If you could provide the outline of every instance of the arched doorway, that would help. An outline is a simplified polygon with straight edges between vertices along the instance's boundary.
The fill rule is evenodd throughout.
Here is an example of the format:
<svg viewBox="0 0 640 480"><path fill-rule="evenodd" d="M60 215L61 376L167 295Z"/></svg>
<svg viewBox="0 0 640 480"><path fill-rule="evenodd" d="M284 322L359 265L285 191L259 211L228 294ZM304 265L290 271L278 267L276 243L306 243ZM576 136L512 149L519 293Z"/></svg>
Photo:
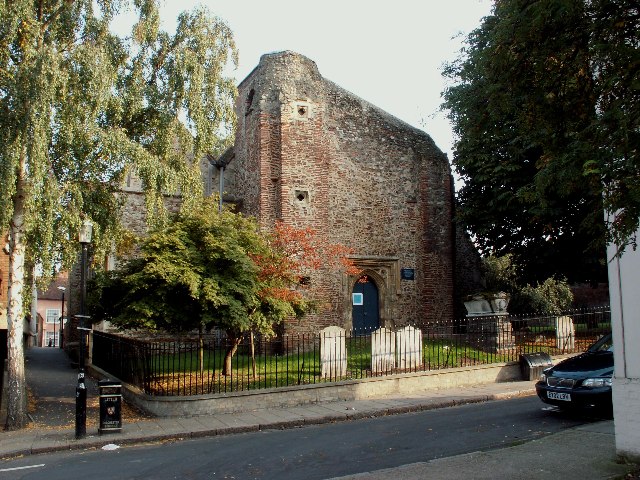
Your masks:
<svg viewBox="0 0 640 480"><path fill-rule="evenodd" d="M352 328L354 334L362 334L369 333L375 330L379 327L379 298L378 289L374 281L368 275L363 275L354 283L352 298Z"/></svg>

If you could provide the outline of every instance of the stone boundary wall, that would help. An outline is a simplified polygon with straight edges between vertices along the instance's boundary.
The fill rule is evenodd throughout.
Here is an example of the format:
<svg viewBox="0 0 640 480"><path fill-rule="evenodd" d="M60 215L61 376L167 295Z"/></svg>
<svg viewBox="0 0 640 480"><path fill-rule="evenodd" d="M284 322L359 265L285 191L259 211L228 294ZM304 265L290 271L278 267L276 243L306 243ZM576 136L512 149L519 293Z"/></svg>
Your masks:
<svg viewBox="0 0 640 480"><path fill-rule="evenodd" d="M132 385L122 382L124 400L145 411L159 417L179 417L231 413L287 407L337 401L348 401L372 398L398 393L405 394L500 382L516 381L521 380L520 365L516 362L505 363L385 376L373 378L269 389L206 395L173 397L161 397L148 395ZM98 377L115 379L106 372L94 366L90 366L91 373Z"/></svg>

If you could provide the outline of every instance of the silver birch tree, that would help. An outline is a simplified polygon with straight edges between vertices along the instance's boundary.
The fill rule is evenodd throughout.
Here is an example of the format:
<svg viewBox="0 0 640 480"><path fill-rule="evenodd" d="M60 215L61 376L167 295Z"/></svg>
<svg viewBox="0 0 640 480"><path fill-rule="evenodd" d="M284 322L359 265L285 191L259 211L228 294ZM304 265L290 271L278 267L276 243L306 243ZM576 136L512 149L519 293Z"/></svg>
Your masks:
<svg viewBox="0 0 640 480"><path fill-rule="evenodd" d="M237 54L230 27L203 8L179 15L174 35L161 30L157 0L134 0L131 5L125 0L0 0L0 197L4 201L0 213L0 230L9 237L8 346L8 410L7 429L23 428L27 422L23 342L24 300L29 298L30 289L26 272L37 265L46 275L70 266L78 253L77 232L84 218L93 221L96 259L104 255L121 236L118 191L129 172L141 177L145 189L149 219L163 220L162 193L179 191L187 204L202 193L198 160L206 153L220 153L229 142L235 120L232 108L236 91L233 80L224 75L225 67L237 64ZM114 36L110 26L116 14L131 7L137 18L129 38Z"/></svg>

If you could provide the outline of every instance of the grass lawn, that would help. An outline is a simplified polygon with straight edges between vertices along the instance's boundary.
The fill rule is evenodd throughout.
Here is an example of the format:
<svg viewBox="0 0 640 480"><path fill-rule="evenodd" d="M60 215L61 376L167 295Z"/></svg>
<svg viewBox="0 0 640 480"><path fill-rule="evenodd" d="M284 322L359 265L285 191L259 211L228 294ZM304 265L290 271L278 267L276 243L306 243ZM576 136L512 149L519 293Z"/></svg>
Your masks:
<svg viewBox="0 0 640 480"><path fill-rule="evenodd" d="M418 361L412 356L401 353L397 363L393 355L384 353L385 348L372 355L372 335L345 337L346 369L335 367L329 378L323 377L321 360L320 341L315 337L301 337L304 343L296 344L281 341L257 343L254 359L249 344L242 344L233 357L230 375L221 375L226 351L219 339L206 342L201 356L197 344L189 339L169 342L127 342L120 339L105 341L94 335L95 345L101 344L102 362L118 365L115 370L122 379L138 386L151 395L190 395L239 391L330 382L339 380L365 378L378 375L471 366L519 360L522 353L546 352L552 355L568 353L556 347L555 321L543 318L530 320L527 324L514 319L512 335L497 353L495 338L487 337L485 344L479 337L466 333L464 329L444 328L429 335L423 335L417 346L405 337L403 348L421 350ZM574 323L575 335L573 352L582 352L602 335L610 331L610 322L599 322L607 316L574 317L582 323Z"/></svg>

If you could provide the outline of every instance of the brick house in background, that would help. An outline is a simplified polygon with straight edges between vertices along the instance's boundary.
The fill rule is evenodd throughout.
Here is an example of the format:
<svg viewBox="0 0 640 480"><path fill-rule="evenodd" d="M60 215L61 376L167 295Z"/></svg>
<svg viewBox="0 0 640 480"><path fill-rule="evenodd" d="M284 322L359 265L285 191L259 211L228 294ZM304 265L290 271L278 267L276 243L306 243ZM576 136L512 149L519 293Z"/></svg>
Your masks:
<svg viewBox="0 0 640 480"><path fill-rule="evenodd" d="M44 347L59 347L61 338L61 321L62 314L66 319L68 310L66 305L67 301L67 297L63 296L68 290L68 274L64 272L58 275L49 285L45 290L38 290L37 309L37 324L36 345Z"/></svg>
<svg viewBox="0 0 640 480"><path fill-rule="evenodd" d="M307 316L300 322L291 322L284 327L290 333L320 329L330 325L359 330L443 321L454 318L456 256L468 262L468 266L459 270L458 295L477 287L479 276L472 273L473 261L470 242L455 227L453 220L453 182L448 159L427 134L403 122L345 90L321 76L315 63L302 55L287 51L262 56L259 64L239 86L236 107L238 120L234 146L212 166L209 188L214 191L222 187L224 201L236 204L238 211L257 217L262 227L269 228L278 220L300 228L313 227L324 241L354 248L354 262L362 271L366 281L330 271L311 272L309 281L313 295L327 300L323 311Z"/></svg>
<svg viewBox="0 0 640 480"><path fill-rule="evenodd" d="M8 321L7 317L8 301L9 277L9 264L10 260L9 251L9 236L5 233L2 238L0 257L0 362L7 358L8 352ZM23 346L26 348L34 343L35 333L31 331L30 318L30 312L25 311L23 319Z"/></svg>

